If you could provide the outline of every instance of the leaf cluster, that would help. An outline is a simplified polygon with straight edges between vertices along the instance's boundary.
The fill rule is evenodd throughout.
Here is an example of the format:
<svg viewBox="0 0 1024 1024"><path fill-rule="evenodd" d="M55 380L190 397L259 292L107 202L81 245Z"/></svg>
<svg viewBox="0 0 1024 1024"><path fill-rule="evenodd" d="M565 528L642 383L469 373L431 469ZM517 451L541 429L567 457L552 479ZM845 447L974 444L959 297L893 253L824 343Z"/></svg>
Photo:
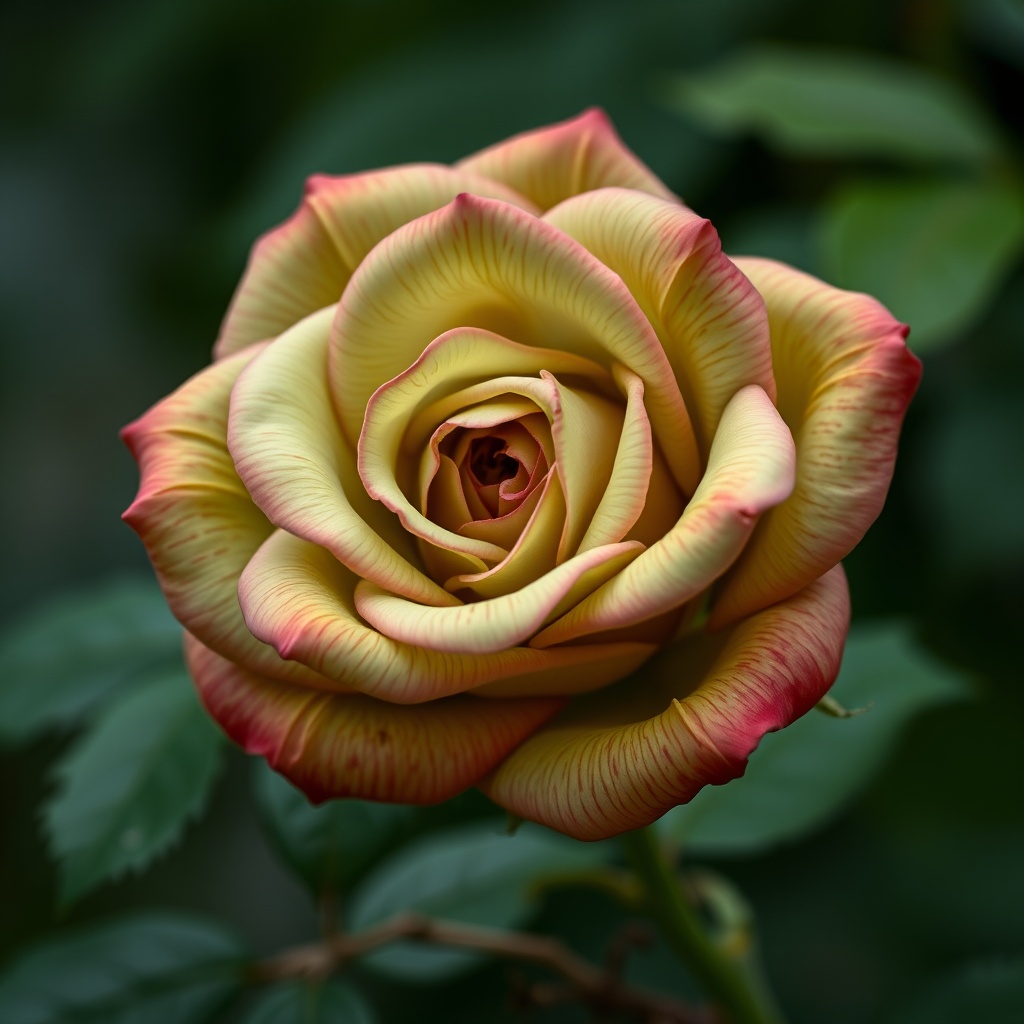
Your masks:
<svg viewBox="0 0 1024 1024"><path fill-rule="evenodd" d="M80 729L55 766L56 787L43 809L43 823L59 872L59 900L65 907L128 870L141 870L170 846L207 803L224 751L220 735L202 710L180 663L172 663L176 631L162 619L156 585L119 581L45 606L23 619L0 645L0 667L18 666L27 687L59 680L47 692L49 703L15 739L24 741L46 729ZM411 913L431 919L505 930L528 927L557 893L588 892L614 897L621 917L640 911L617 843L581 844L528 824L511 829L483 805L455 807L455 819L412 808L341 799L318 807L258 759L252 765L252 796L270 843L319 908L325 942L342 927L356 937ZM189 914L152 910L57 932L14 960L0 975L0 1019L25 1024L156 1019L171 1023L213 1020L231 1003L247 1024L289 1020L378 1020L374 1004L390 1003L382 980L435 987L486 966L487 952L404 940L358 953L355 975L265 968L227 924ZM919 648L905 628L881 626L854 632L835 696L838 703L870 709L852 719L813 715L763 743L745 780L708 790L658 823L663 838L689 854L756 854L823 827L884 764L906 721L918 711L967 696L963 682ZM724 944L752 927L742 899L724 879L698 870L690 878ZM23 640L71 622L63 662L52 644L29 648ZM147 656L130 662L143 608L155 619L146 635ZM81 658L82 636L89 636L90 658ZM101 683L105 667L118 681Z"/></svg>

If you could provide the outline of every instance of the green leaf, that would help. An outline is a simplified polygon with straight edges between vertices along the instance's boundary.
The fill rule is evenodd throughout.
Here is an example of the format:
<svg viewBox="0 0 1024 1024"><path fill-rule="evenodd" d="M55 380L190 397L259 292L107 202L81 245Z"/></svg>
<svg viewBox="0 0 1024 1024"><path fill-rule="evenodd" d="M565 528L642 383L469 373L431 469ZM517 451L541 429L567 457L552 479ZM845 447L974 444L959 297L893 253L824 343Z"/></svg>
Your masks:
<svg viewBox="0 0 1024 1024"><path fill-rule="evenodd" d="M43 811L51 848L60 862L60 897L65 906L104 880L131 868L139 869L177 839L187 821L201 811L220 763L222 737L201 707L188 677L180 670L152 678L114 703L56 766L59 788Z"/></svg>
<svg viewBox="0 0 1024 1024"><path fill-rule="evenodd" d="M295 982L278 984L267 990L243 1019L243 1024L374 1024L377 1018L363 996L352 986L338 979L331 979L322 984Z"/></svg>
<svg viewBox="0 0 1024 1024"><path fill-rule="evenodd" d="M945 977L911 1006L902 1008L897 1015L887 1019L893 1024L995 1024L1019 1024L1024 1018L1024 959L1017 959L972 965L950 976Z"/></svg>
<svg viewBox="0 0 1024 1024"><path fill-rule="evenodd" d="M774 206L745 211L740 219L720 226L723 246L731 256L754 256L774 259L821 277L819 245L818 213L816 209L787 206Z"/></svg>
<svg viewBox="0 0 1024 1024"><path fill-rule="evenodd" d="M801 156L867 156L919 161L981 162L993 158L999 146L984 112L951 83L915 66L869 54L784 47L755 47L734 53L718 66L670 79L667 98L673 108L722 133L755 132L783 152Z"/></svg>
<svg viewBox="0 0 1024 1024"><path fill-rule="evenodd" d="M241 986L247 957L235 938L219 925L183 915L153 912L70 932L44 942L21 955L0 976L0 1019L6 1024L200 1024L212 1017Z"/></svg>
<svg viewBox="0 0 1024 1024"><path fill-rule="evenodd" d="M75 725L105 698L134 675L162 661L181 658L181 628L173 618L156 583L136 580L117 580L60 596L30 611L0 634L0 677L5 681L0 690L0 744L26 741L47 728Z"/></svg>
<svg viewBox="0 0 1024 1024"><path fill-rule="evenodd" d="M751 758L744 776L724 786L706 786L690 803L673 809L658 822L659 830L681 843L688 852L704 854L746 854L801 837L834 817L883 765L898 740L901 729L915 715L928 708L966 697L967 691L959 676L915 645L905 627L888 622L858 627L849 636L841 672L833 693L844 706L868 708L864 715L842 719L811 713L780 732L766 736Z"/></svg>
<svg viewBox="0 0 1024 1024"><path fill-rule="evenodd" d="M532 911L531 898L532 888L545 876L590 868L607 860L613 848L608 844L583 844L527 824L511 836L503 832L504 822L489 821L431 834L397 853L366 879L354 895L349 919L352 930L362 929L405 911L496 928L514 928L526 920ZM439 980L479 964L482 955L467 950L438 948L410 943L397 943L368 954L364 961L381 972L421 981Z"/></svg>
<svg viewBox="0 0 1024 1024"><path fill-rule="evenodd" d="M983 312L1018 256L1024 239L1024 203L1013 189L1000 185L938 180L913 183L857 183L842 190L825 209L821 228L826 274L838 286L875 295L900 319L911 325L913 347L919 350L949 339L964 331Z"/></svg>
<svg viewBox="0 0 1024 1024"><path fill-rule="evenodd" d="M320 806L313 806L303 793L259 759L255 764L255 794L261 818L282 858L303 878L315 895L343 889L375 863L385 851L411 829L415 811L410 807L346 799L330 801Z"/></svg>
<svg viewBox="0 0 1024 1024"><path fill-rule="evenodd" d="M1019 0L973 0L968 4L961 5L961 12L973 34L1001 56L1020 69L1024 69L1024 4Z"/></svg>
<svg viewBox="0 0 1024 1024"><path fill-rule="evenodd" d="M922 506L929 509L928 529L934 534L936 561L955 573L996 571L1024 561L1024 533L1021 529L1021 509L1024 504L1024 474L1013 470L1010 452L1024 434L1024 405L1009 376L1010 387L1002 389L976 387L941 405L941 412L925 439L925 449L918 465Z"/></svg>

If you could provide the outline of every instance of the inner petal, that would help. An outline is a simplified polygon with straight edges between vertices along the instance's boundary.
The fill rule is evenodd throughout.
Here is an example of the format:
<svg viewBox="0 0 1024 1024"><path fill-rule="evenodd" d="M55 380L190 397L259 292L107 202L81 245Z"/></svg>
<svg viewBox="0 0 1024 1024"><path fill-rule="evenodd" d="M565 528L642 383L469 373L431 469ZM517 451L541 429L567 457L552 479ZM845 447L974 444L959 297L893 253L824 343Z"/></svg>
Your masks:
<svg viewBox="0 0 1024 1024"><path fill-rule="evenodd" d="M451 418L436 430L422 461L420 506L425 516L443 528L507 552L503 558L470 567L436 545L420 541L422 557L437 580L453 590L464 590L466 582L489 578L493 572L510 577L508 562L514 551L513 561L522 562L524 534L535 531L537 506L551 479L545 450L553 447L545 414L535 411L519 420L492 422L522 409L506 396L471 408ZM538 555L538 537L530 543L528 578L533 579L556 564L553 548L550 557ZM491 581L478 593L471 589L467 596L478 599L498 592ZM553 531L556 545L564 522L564 500ZM550 503L545 513L545 535L551 534L552 514ZM486 425L460 428L455 423Z"/></svg>
<svg viewBox="0 0 1024 1024"><path fill-rule="evenodd" d="M490 542L511 550L516 545L529 522L535 508L546 487L550 473L538 474L538 484L532 487L524 499L508 512L495 518L475 519L465 523L459 530L463 535Z"/></svg>
<svg viewBox="0 0 1024 1024"><path fill-rule="evenodd" d="M428 440L417 445L407 441L402 464L411 463L419 455L418 480L419 507L422 514L448 529L456 530L467 521L491 518L466 470L467 479L463 480L463 467L467 462L469 441L475 436L506 436L511 422L522 416L538 418L546 426L544 415L536 412L536 406L528 399L513 395L500 395L496 399L476 405L450 416L434 429ZM468 503L470 514L454 523L452 517L444 507L435 506L433 514L429 512L431 486L445 459L451 462L461 482L464 501ZM419 430L414 436L422 438L426 430ZM410 494L412 488L405 486L402 494Z"/></svg>
<svg viewBox="0 0 1024 1024"><path fill-rule="evenodd" d="M795 453L792 437L768 396L753 384L735 395L722 417L703 480L674 527L601 588L571 608L561 621L554 621L531 641L537 647L565 643L587 635L640 623L680 606L710 586L736 559L751 534L761 513L785 499L793 489Z"/></svg>
<svg viewBox="0 0 1024 1024"><path fill-rule="evenodd" d="M445 588L466 602L510 594L533 582L557 564L557 552L564 525L566 512L565 499L560 477L556 468L546 476L544 486L538 490L536 501L533 495L505 520L514 521L515 538L508 556L493 568L483 573L454 575L445 582ZM490 520L495 524L503 520Z"/></svg>
<svg viewBox="0 0 1024 1024"><path fill-rule="evenodd" d="M512 394L529 398L547 419L551 446L543 445L550 466L558 465L563 478L567 507L567 518L557 557L559 563L577 553L597 510L612 474L614 462L623 428L625 413L621 405L586 384L569 386L547 371L541 369L539 377L509 376L496 378L456 391L424 407L411 422L408 433L414 437L438 422L455 423L465 414L455 414L458 409L486 408L488 402L507 400ZM473 508L473 500L467 493L467 502ZM631 523L627 523L621 532L625 533Z"/></svg>
<svg viewBox="0 0 1024 1024"><path fill-rule="evenodd" d="M366 406L359 443L359 472L368 493L385 501L385 492L392 501L402 502L415 491L424 494L423 473L432 478L437 469L438 451L434 441L440 424L472 428L519 420L544 449L550 464L553 459L548 430L543 421L539 432L531 423L531 412L538 421L546 420L531 397L522 397L514 387L491 390L486 397L491 400L486 409L472 408L484 400L480 397L467 401L444 402L445 397L492 378L497 366L503 375L538 375L542 369L576 379L593 381L593 386L616 393L608 374L597 364L568 352L522 345L484 330L464 327L451 330L430 342L412 365L379 388ZM501 392L505 392L505 410L497 407ZM421 461L421 456L430 454L433 461ZM417 488L417 469L422 474Z"/></svg>

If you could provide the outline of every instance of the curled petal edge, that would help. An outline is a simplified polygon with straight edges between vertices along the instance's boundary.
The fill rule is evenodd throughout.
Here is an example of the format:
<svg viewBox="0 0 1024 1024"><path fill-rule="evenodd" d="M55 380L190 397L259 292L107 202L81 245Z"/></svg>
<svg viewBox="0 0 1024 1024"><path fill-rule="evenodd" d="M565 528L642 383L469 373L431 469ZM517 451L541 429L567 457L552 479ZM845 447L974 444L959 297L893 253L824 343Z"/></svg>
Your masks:
<svg viewBox="0 0 1024 1024"><path fill-rule="evenodd" d="M793 597L741 622L725 634L692 638L667 651L645 668L642 686L633 678L603 691L575 699L561 715L542 727L505 760L480 787L489 797L513 813L583 840L599 840L650 824L672 807L690 800L704 785L725 783L743 774L748 757L766 733L782 728L809 711L826 692L838 673L849 620L849 597L843 569L838 566Z"/></svg>
<svg viewBox="0 0 1024 1024"><path fill-rule="evenodd" d="M287 221L263 235L252 248L247 266L224 319L213 354L219 360L254 343L273 338L314 311L337 302L351 274L374 245L403 224L448 203L460 193L467 191L508 201L531 211L536 209L528 200L500 183L467 171L434 164L414 164L341 176L315 175L309 178L300 207Z"/></svg>
<svg viewBox="0 0 1024 1024"><path fill-rule="evenodd" d="M797 442L796 483L791 497L764 515L745 550L720 586L711 614L711 628L727 625L796 593L851 552L880 513L892 478L901 423L921 376L921 363L904 344L908 330L871 296L838 290L802 272L771 260L740 258L735 261L761 292L767 303L778 392L777 406Z"/></svg>
<svg viewBox="0 0 1024 1024"><path fill-rule="evenodd" d="M220 657L186 633L185 658L204 705L228 736L249 753L261 756L316 803L341 796L388 802L431 804L446 800L472 786L565 703L561 698L541 697L495 702L460 696L413 707L390 704L360 695L340 695L297 687L256 675Z"/></svg>
<svg viewBox="0 0 1024 1024"><path fill-rule="evenodd" d="M566 121L523 133L487 148L460 161L456 166L510 186L544 210L571 196L600 187L621 186L675 200L674 194L624 144L606 114L598 108L592 108Z"/></svg>

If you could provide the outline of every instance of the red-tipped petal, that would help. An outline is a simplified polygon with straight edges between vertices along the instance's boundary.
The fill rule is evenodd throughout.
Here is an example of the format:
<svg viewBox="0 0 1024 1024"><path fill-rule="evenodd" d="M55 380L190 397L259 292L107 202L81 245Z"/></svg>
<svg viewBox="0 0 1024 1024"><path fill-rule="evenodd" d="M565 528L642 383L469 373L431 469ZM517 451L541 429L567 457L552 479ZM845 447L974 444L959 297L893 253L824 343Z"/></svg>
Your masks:
<svg viewBox="0 0 1024 1024"><path fill-rule="evenodd" d="M262 349L255 347L202 371L123 430L123 437L141 466L139 495L123 516L145 544L170 607L177 619L212 649L260 673L317 685L331 685L305 666L282 660L273 649L254 638L246 627L237 601L237 582L243 570L273 528L252 501L236 473L226 443L228 396L240 372Z"/></svg>
<svg viewBox="0 0 1024 1024"><path fill-rule="evenodd" d="M730 622L794 594L846 556L862 537L881 510L891 481L902 419L919 381L922 366L903 343L908 330L869 296L842 291L784 265L761 259L738 259L736 264L748 275L767 301L780 412L792 431L797 447L796 484L791 497L764 517L717 597L711 618L712 628Z"/></svg>
<svg viewBox="0 0 1024 1024"><path fill-rule="evenodd" d="M608 186L619 186L642 191L669 198L675 198L670 191L623 143L608 117L600 109L591 109L576 117L554 125L523 133L462 160L457 166L509 185L544 210L572 196L590 190Z"/></svg>
<svg viewBox="0 0 1024 1024"><path fill-rule="evenodd" d="M520 745L481 786L486 794L513 813L583 840L599 840L650 824L673 806L689 801L704 785L725 783L742 774L748 757L765 733L784 727L811 709L825 693L838 673L849 617L849 599L843 570L838 566L799 594L736 625L727 635L693 637L666 651L643 675L606 690L574 699L564 712Z"/></svg>
<svg viewBox="0 0 1024 1024"><path fill-rule="evenodd" d="M289 220L258 239L225 318L214 351L218 359L259 341L270 339L317 310L337 302L352 273L373 246L401 225L444 205L463 192L492 196L534 210L530 202L499 182L440 165L418 164L338 177L316 175L309 179L301 206Z"/></svg>
<svg viewBox="0 0 1024 1024"><path fill-rule="evenodd" d="M774 399L775 393L765 303L743 273L722 253L718 235L710 223L678 203L620 188L608 188L572 198L543 216L575 239L623 279L658 334L684 398L702 456L705 460L724 408L740 388L755 383ZM676 434L658 436L663 447L680 443Z"/></svg>
<svg viewBox="0 0 1024 1024"><path fill-rule="evenodd" d="M254 674L216 655L193 638L186 635L186 661L206 707L228 735L250 753L265 757L270 765L293 782L315 802L342 796L389 802L431 804L451 798L475 783L563 705L564 699L541 697L495 701L458 696L415 707L395 705L362 696L337 695L293 686Z"/></svg>

